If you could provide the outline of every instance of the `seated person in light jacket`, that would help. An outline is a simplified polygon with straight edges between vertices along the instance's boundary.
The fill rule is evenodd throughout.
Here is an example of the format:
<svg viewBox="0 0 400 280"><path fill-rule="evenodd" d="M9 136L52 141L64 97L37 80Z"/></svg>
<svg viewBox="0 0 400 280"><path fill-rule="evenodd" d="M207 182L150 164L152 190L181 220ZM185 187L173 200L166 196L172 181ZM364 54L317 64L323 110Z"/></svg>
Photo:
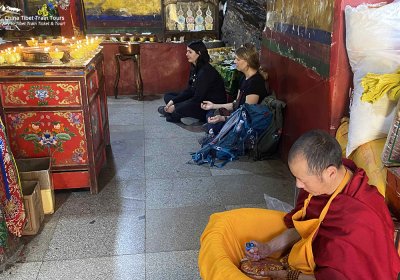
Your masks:
<svg viewBox="0 0 400 280"><path fill-rule="evenodd" d="M258 69L260 68L259 59L259 55L254 45L248 43L238 48L235 52L236 56L235 61L237 70L243 73L244 75L240 82L240 86L236 100L232 103L216 104L210 100L204 101L201 106L202 109L210 111L207 114L207 120L208 124L206 128L207 133L212 128L214 134L217 134L220 130L225 122L229 112L236 110L241 105L245 103L250 104L260 104L267 95L266 82L264 78Z"/></svg>
<svg viewBox="0 0 400 280"><path fill-rule="evenodd" d="M190 77L189 79L188 86L182 93L168 93L164 95L165 106L161 106L158 108L158 112L166 117L167 122L180 122L181 118L188 117L194 118L205 123L207 110L206 111L201 108L201 103L205 100L209 100L217 104L226 102L226 98L224 82L221 76L215 68L210 65L210 57L206 47L202 41L194 41L188 45L186 55L191 65Z"/></svg>

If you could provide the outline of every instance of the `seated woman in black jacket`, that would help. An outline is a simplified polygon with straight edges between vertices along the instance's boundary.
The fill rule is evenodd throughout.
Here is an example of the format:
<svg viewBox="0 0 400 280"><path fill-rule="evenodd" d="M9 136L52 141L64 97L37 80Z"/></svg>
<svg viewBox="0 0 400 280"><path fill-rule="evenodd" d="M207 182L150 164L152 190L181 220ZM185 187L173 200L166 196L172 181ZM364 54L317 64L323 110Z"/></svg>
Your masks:
<svg viewBox="0 0 400 280"><path fill-rule="evenodd" d="M189 79L188 86L182 93L168 93L164 95L164 100L167 106L161 106L158 108L158 112L166 117L167 122L180 122L181 118L188 117L195 118L202 122L206 121L206 111L201 108L201 104L205 99L217 104L226 103L226 98L224 82L221 76L215 68L210 65L210 57L206 47L202 41L194 41L187 46L186 56L191 64L190 78Z"/></svg>

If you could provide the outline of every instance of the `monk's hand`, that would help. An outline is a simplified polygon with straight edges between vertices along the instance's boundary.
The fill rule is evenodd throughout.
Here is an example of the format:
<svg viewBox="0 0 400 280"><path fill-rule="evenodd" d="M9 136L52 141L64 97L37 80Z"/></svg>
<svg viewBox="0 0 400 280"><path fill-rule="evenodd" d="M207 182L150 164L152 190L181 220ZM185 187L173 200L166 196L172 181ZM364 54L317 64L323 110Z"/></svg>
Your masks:
<svg viewBox="0 0 400 280"><path fill-rule="evenodd" d="M271 254L272 254L270 247L268 244L269 243L261 243L254 241L250 241L252 242L248 242L253 244L252 247L246 249L245 252L246 257L251 261L258 261L267 257Z"/></svg>

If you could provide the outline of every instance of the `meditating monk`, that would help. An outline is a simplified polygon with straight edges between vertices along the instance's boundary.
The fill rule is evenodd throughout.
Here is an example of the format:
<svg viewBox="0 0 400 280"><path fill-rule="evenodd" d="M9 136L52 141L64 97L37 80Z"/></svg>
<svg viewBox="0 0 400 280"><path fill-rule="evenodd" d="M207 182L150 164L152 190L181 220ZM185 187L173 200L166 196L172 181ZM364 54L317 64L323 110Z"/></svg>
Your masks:
<svg viewBox="0 0 400 280"><path fill-rule="evenodd" d="M296 180L296 186L301 189L295 208L288 214L279 211L260 209L240 209L213 214L201 238L199 261L200 274L204 280L250 279L239 268L239 264L244 256L254 262L269 257L279 258L288 253L288 268L275 271L264 271L259 274L276 279L321 279L326 280L347 279L351 280L358 279L397 279L400 269L400 260L394 245L394 226L384 199L375 187L368 184L368 178L364 170L357 168L353 162L342 158L342 152L337 140L325 132L316 130L305 133L293 145L288 156L288 165ZM245 243L250 241L253 247L245 249Z"/></svg>

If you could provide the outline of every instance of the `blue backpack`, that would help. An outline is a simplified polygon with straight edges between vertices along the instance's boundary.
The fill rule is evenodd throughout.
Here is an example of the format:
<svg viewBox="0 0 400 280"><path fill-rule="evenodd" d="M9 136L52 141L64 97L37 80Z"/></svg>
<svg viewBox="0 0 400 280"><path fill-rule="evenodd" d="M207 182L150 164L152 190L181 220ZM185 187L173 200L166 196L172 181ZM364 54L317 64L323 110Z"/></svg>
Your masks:
<svg viewBox="0 0 400 280"><path fill-rule="evenodd" d="M207 163L211 166L215 166L220 167L224 166L227 162L235 160L240 156L245 154L246 149L252 149L256 143L258 136L271 124L272 116L267 106L255 104L244 104L232 113L217 136L207 143L203 144L200 150L192 154L192 161L199 165Z"/></svg>

